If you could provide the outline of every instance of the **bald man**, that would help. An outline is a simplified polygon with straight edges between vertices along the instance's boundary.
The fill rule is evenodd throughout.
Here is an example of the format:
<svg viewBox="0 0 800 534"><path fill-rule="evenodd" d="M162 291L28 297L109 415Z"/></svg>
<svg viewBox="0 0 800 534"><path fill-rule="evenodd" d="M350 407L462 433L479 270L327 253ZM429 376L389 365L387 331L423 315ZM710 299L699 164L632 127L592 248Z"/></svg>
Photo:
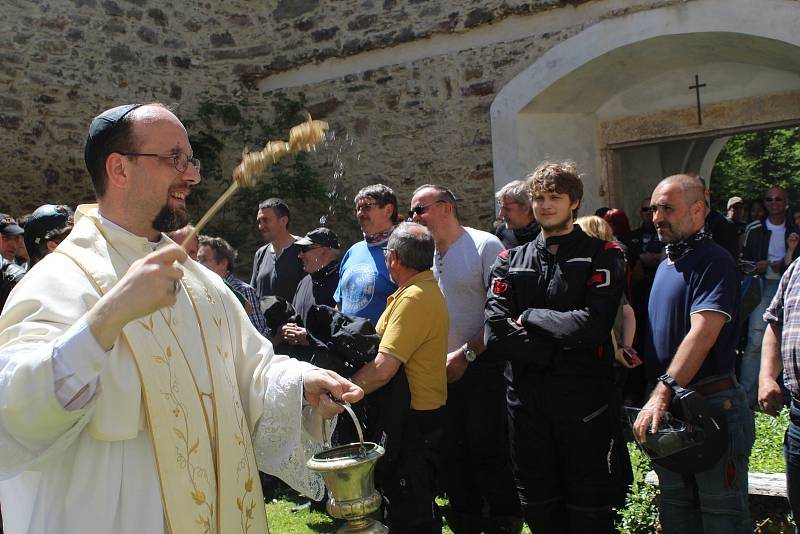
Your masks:
<svg viewBox="0 0 800 534"><path fill-rule="evenodd" d="M660 516L664 533L693 531L701 524L705 532L752 533L749 514L747 476L749 456L754 439L754 423L742 386L737 383L734 373L735 350L737 338L738 281L733 257L704 232L705 214L704 188L694 176L676 175L660 181L651 198L653 220L660 240L666 244L667 257L658 267L650 297L648 309L651 327L644 347L649 383L654 385L651 395L633 426L637 441L644 441L648 432L656 433L661 418L669 409L674 394L671 385L677 384L698 392L725 416L729 433L729 448L710 470L691 474L673 472L656 464L662 494Z"/></svg>

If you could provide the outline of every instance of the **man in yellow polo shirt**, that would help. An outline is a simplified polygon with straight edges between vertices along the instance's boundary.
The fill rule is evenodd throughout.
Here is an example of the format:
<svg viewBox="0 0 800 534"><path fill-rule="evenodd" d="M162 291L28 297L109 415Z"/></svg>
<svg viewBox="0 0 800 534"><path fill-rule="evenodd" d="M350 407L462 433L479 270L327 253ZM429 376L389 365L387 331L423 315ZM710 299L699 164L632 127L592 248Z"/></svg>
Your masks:
<svg viewBox="0 0 800 534"><path fill-rule="evenodd" d="M447 399L446 360L449 323L446 303L431 271L435 245L426 227L413 223L400 223L388 240L385 257L389 274L400 287L388 298L386 308L375 329L382 337L377 357L354 374L351 380L370 394L387 384L403 365L408 380L411 400L411 411L404 431L400 465L394 474L380 485L387 502L387 521L393 534L414 534L441 533L441 519L434 501L436 470L444 421L444 407Z"/></svg>

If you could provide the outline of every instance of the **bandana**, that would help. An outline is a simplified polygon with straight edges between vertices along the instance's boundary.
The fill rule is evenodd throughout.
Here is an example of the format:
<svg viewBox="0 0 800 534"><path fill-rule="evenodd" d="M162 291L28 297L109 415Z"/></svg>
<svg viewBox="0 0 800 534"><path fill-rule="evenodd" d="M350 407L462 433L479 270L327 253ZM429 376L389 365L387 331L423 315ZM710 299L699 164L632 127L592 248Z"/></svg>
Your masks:
<svg viewBox="0 0 800 534"><path fill-rule="evenodd" d="M666 245L666 252L669 259L674 263L685 256L693 250L710 239L710 237L702 228L700 231L685 239L676 243L671 243Z"/></svg>
<svg viewBox="0 0 800 534"><path fill-rule="evenodd" d="M385 244L388 240L395 227L394 225L388 229L384 231L373 234L368 234L364 233L364 238L369 246L373 246Z"/></svg>

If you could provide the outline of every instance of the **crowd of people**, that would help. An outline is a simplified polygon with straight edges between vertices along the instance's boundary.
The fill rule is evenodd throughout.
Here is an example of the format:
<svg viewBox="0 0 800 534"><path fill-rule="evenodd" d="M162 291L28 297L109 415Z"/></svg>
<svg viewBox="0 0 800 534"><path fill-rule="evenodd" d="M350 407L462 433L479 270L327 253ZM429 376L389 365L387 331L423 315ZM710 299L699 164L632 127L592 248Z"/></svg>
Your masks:
<svg viewBox="0 0 800 534"><path fill-rule="evenodd" d="M165 106L150 104L113 107L91 121L85 159L99 201L97 206L43 206L23 218L0 213L3 312L0 318L0 451L0 502L7 532L188 532L191 524L219 532L244 525L253 532L266 532L266 520L253 510L272 482L260 470L317 500L324 495L320 480L304 469L305 459L325 441L320 420L341 412L341 401L359 406L368 436L387 447L374 481L383 498L382 519L395 534L442 532L442 519L435 496L448 496L447 523L455 534L519 533L526 522L534 532L612 532L633 476L626 441L634 438L653 459L661 488L660 515L663 531L751 532L747 478L756 409L774 415L785 405L792 405L785 455L791 508L800 510L800 347L797 282L800 211L790 209L786 190L773 186L747 210L741 197L729 198L727 218L712 209L704 178L686 173L664 178L641 203L641 226L633 230L624 210L609 207L579 218L584 188L576 167L568 162L547 162L496 192L498 223L491 232L462 225L457 197L443 184L423 183L411 195L406 214L392 188L378 183L361 188L353 202L363 238L344 251L337 235L325 226L294 235L289 204L277 197L260 202L254 219L265 244L256 253L249 282L235 276L237 252L223 237L196 235L184 202L201 176L183 125ZM334 443L349 443L352 435L341 421L332 435ZM676 435L679 419L706 432Z"/></svg>

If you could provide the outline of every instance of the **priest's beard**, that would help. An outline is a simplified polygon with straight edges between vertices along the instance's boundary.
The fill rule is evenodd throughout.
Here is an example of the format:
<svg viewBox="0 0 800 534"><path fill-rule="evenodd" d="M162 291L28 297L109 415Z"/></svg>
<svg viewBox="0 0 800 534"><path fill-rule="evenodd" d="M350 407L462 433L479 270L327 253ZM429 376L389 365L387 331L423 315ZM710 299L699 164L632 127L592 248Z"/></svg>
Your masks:
<svg viewBox="0 0 800 534"><path fill-rule="evenodd" d="M189 222L190 218L189 213L184 209L173 209L167 204L165 204L153 220L152 227L159 232L170 232L183 227Z"/></svg>

